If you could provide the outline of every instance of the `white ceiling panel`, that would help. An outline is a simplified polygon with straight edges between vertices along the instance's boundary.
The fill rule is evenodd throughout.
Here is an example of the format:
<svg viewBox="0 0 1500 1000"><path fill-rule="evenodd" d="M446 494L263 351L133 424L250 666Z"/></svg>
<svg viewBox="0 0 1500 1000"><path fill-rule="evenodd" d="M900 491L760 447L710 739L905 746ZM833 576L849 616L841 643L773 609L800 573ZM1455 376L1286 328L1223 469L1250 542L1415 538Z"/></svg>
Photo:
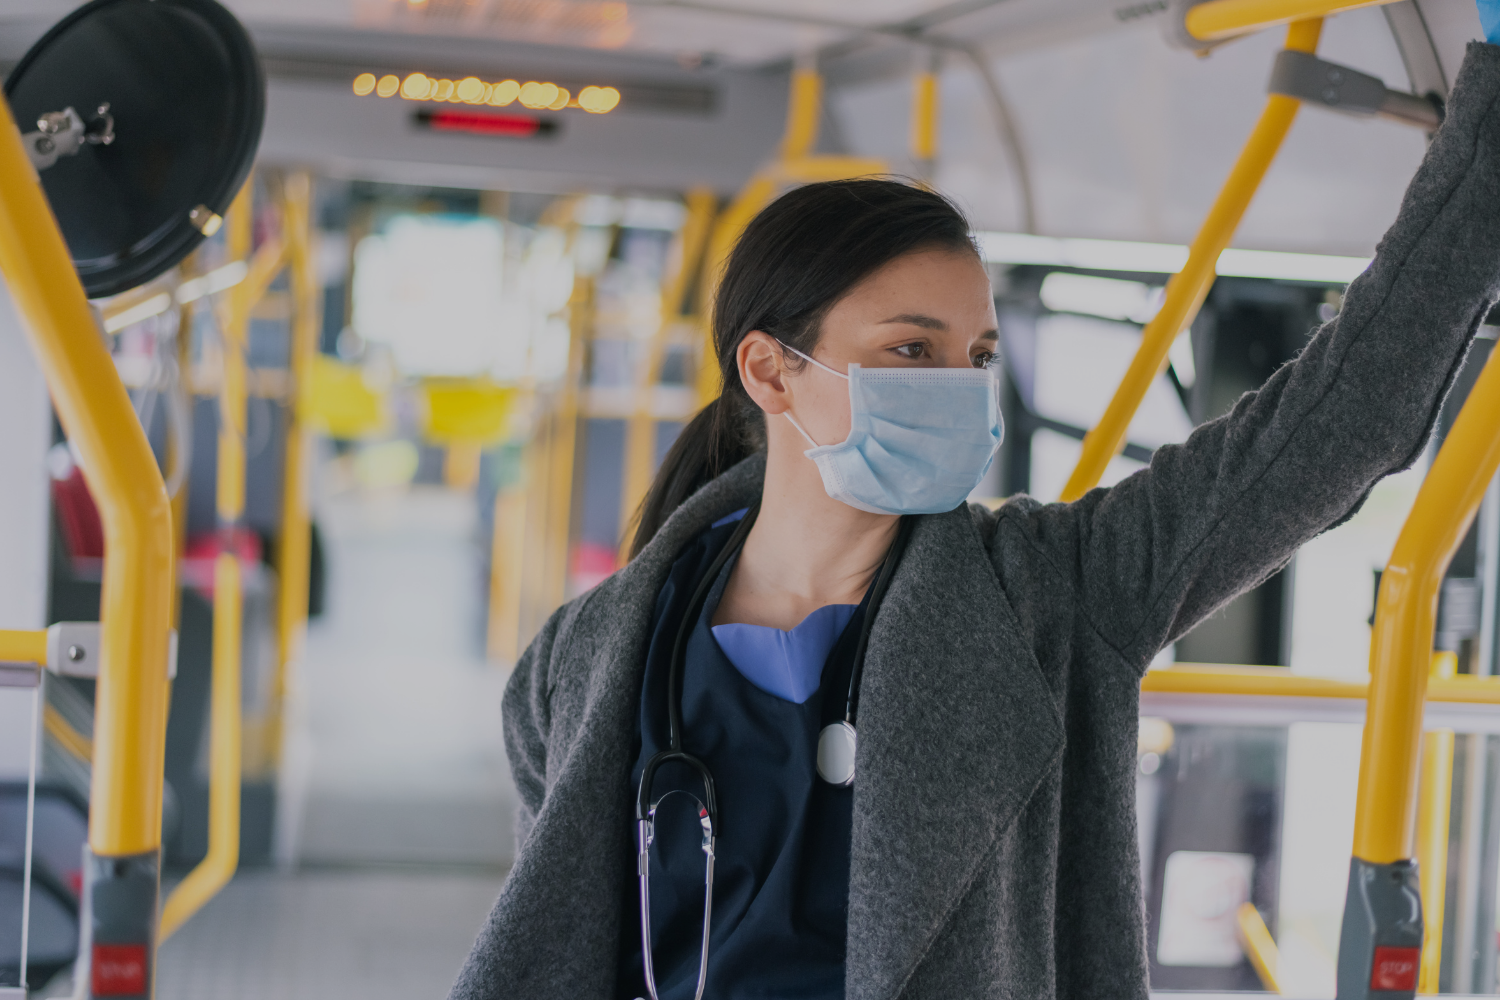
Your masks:
<svg viewBox="0 0 1500 1000"><path fill-rule="evenodd" d="M784 62L799 53L899 37L915 27L949 43L982 44L994 52L1010 51L1111 29L1154 14L1155 4L1100 0L634 0L226 0L222 2L254 30L297 26L381 32L395 36L503 41L629 53L742 66ZM74 0L5 0L0 6L0 46L11 59L36 33L4 29L23 24L40 30L78 5Z"/></svg>
<svg viewBox="0 0 1500 1000"><path fill-rule="evenodd" d="M405 0L349 0L355 25L362 28L410 34L494 39L552 45L697 58L707 55L735 64L759 63L782 58L801 46L815 49L838 39L838 34L827 29L750 16L700 10L562 0L541 3L526 0L426 0L418 5ZM238 8L284 0L238 0Z"/></svg>

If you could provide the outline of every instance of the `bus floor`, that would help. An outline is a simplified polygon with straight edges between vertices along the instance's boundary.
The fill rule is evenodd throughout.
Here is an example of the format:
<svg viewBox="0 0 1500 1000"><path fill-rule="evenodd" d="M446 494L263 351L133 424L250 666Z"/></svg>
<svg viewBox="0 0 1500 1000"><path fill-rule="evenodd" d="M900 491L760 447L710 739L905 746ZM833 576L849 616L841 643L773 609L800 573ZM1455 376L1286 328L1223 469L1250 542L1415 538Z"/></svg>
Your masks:
<svg viewBox="0 0 1500 1000"><path fill-rule="evenodd" d="M502 876L490 871L306 869L293 872L251 871L240 875L160 949L156 1000L403 1000L445 997L498 890Z"/></svg>
<svg viewBox="0 0 1500 1000"><path fill-rule="evenodd" d="M505 869L512 859L515 799L503 748L499 705L509 666L485 661L483 571L474 494L435 486L371 489L340 478L341 465L332 462L326 471L330 486L317 512L329 567L326 611L309 626L305 655L293 681L278 801L276 856L280 865L451 864Z"/></svg>

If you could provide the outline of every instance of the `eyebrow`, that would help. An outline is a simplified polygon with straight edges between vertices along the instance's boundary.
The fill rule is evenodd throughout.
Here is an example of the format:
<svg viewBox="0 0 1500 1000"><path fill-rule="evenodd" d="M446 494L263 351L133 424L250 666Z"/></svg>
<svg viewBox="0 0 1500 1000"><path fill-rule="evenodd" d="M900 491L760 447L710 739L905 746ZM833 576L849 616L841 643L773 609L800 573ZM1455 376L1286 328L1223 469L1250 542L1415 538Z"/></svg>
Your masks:
<svg viewBox="0 0 1500 1000"><path fill-rule="evenodd" d="M945 331L949 329L948 325L940 319L922 314L900 314L883 321L879 325L888 325L899 324L910 325L933 330Z"/></svg>
<svg viewBox="0 0 1500 1000"><path fill-rule="evenodd" d="M945 331L949 329L948 324L940 319L922 314L900 314L882 321L879 325L893 325L898 324L915 326L926 329ZM992 329L980 335L979 340L998 341L999 337L998 330Z"/></svg>

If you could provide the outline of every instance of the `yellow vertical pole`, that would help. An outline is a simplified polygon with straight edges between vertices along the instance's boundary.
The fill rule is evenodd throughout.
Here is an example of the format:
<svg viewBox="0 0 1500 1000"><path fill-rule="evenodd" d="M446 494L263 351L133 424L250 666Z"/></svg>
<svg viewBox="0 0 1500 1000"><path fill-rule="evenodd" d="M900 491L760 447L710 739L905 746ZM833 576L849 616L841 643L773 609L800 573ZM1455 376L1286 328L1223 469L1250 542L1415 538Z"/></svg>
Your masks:
<svg viewBox="0 0 1500 1000"><path fill-rule="evenodd" d="M484 447L477 441L453 441L446 446L443 471L445 486L459 491L473 489L478 483Z"/></svg>
<svg viewBox="0 0 1500 1000"><path fill-rule="evenodd" d="M937 154L939 101L938 80L936 73L936 52L924 53L924 63L913 79L910 145L910 152L924 178L931 178Z"/></svg>
<svg viewBox="0 0 1500 1000"><path fill-rule="evenodd" d="M1158 314L1144 327L1141 344L1099 423L1085 437L1082 454L1060 497L1070 503L1097 485L1106 468L1122 447L1131 421L1150 386L1162 370L1172 343L1193 322L1215 278L1217 259L1228 244L1295 119L1300 103L1293 97L1271 94L1259 119L1191 245L1187 264L1167 282L1165 300ZM1315 53L1322 26L1321 19L1294 21L1288 28L1286 49Z"/></svg>
<svg viewBox="0 0 1500 1000"><path fill-rule="evenodd" d="M550 609L547 605L549 598L547 532L548 513L552 506L550 473L556 424L550 412L544 412L544 406L556 405L538 394L533 403L534 430L525 447L523 483L525 492L521 558L522 566L517 605L517 652L521 649L543 622Z"/></svg>
<svg viewBox="0 0 1500 1000"><path fill-rule="evenodd" d="M525 561L527 501L529 491L526 484L527 473L523 469L522 482L513 488L497 490L494 508L491 552L489 616L487 642L487 651L492 658L514 662L521 652L521 608Z"/></svg>
<svg viewBox="0 0 1500 1000"><path fill-rule="evenodd" d="M192 377L192 338L195 319L195 306L192 302L178 305L177 332L175 346L180 390L187 401L188 419L192 419L195 400ZM174 569L186 546L187 532L187 516L190 476L184 475L175 497L171 498L175 530L174 537ZM184 280L193 277L197 271L197 256L194 252L180 266L180 272ZM169 438L170 461L191 463L191 455L175 456L175 439ZM180 608L180 599L173 602Z"/></svg>
<svg viewBox="0 0 1500 1000"><path fill-rule="evenodd" d="M1425 733L1423 737L1417 816L1417 849L1424 927L1418 987L1419 993L1432 994L1438 993L1441 968L1454 745L1454 730L1445 728ZM1431 678L1450 680L1457 675L1457 657L1455 652L1443 651L1432 655Z"/></svg>
<svg viewBox="0 0 1500 1000"><path fill-rule="evenodd" d="M100 944L93 936L101 917L112 925L109 943L141 978L145 997L153 995L167 703L169 638L173 613L173 519L163 478L107 348L7 103L0 99L0 267L65 433L81 455L83 474L98 505L106 548L101 595L101 667L95 688L95 735L84 887L85 921L80 928L79 953L86 968ZM92 993L87 979L79 984L83 997Z"/></svg>
<svg viewBox="0 0 1500 1000"><path fill-rule="evenodd" d="M165 940L231 879L238 865L242 742L241 725L241 669L242 603L241 570L237 553L237 530L242 522L245 494L245 435L247 416L246 348L249 317L255 291L248 279L231 288L221 324L222 358L217 465L216 502L220 542L214 570L212 681L210 716L209 849L204 859L182 880L168 898L162 911L161 940ZM248 180L226 214L228 252L232 260L249 260L251 247L253 178Z"/></svg>
<svg viewBox="0 0 1500 1000"><path fill-rule="evenodd" d="M1371 652L1371 678L1362 748L1354 838L1354 857L1375 864L1388 864L1411 857L1418 747L1434 636L1436 601L1444 573L1500 462L1500 366L1493 357L1487 362L1423 482L1380 581Z"/></svg>
<svg viewBox="0 0 1500 1000"><path fill-rule="evenodd" d="M283 226L288 243L292 306L283 465L283 480L277 566L278 584L277 631L278 653L272 687L267 748L274 766L280 759L286 691L292 663L300 656L306 628L310 563L310 523L308 481L310 434L306 423L305 386L316 354L321 325L321 288L317 275L312 214L313 180L309 172L299 169L286 177L283 187Z"/></svg>
<svg viewBox="0 0 1500 1000"><path fill-rule="evenodd" d="M722 271L735 244L747 225L776 195L777 183L770 175L759 175L751 179L714 223L699 286L703 307L696 313L702 320L701 351L695 381L700 406L706 405L720 394L721 382L709 319L713 300ZM799 94L794 88L794 98Z"/></svg>
<svg viewBox="0 0 1500 1000"><path fill-rule="evenodd" d="M677 240L676 264L663 282L660 323L648 347L648 354L637 372L634 406L627 429L620 516L621 538L618 560L621 565L628 560L633 525L639 508L649 489L654 471L656 428L651 405L655 388L659 382L669 335L682 320L686 308L684 301L688 276L697 273L708 238L718 197L709 189L699 187L686 194L687 213Z"/></svg>
<svg viewBox="0 0 1500 1000"><path fill-rule="evenodd" d="M778 182L771 174L761 173L752 178L720 216L712 230L700 288L704 303L711 303L723 266L744 228L775 197ZM810 155L818 137L822 103L822 77L811 60L799 60L790 79L786 127L779 149L781 162L801 160ZM696 380L700 405L705 405L719 395L720 381L710 329L705 325L702 352ZM709 310L705 308L698 314L707 318Z"/></svg>
<svg viewBox="0 0 1500 1000"><path fill-rule="evenodd" d="M90 799L89 847L97 858L154 854L160 847L169 632L172 613L172 517L163 479L100 333L7 104L0 100L0 265L65 431L82 456L83 473L100 508L106 550L101 605L101 670L95 694L95 756Z"/></svg>
<svg viewBox="0 0 1500 1000"><path fill-rule="evenodd" d="M1442 929L1440 870L1423 879L1423 864L1445 867L1436 845L1447 840L1436 828L1447 823L1447 809L1429 801L1423 811L1423 836L1432 856L1413 865L1413 831L1417 802L1416 788L1425 699L1432 666L1436 608L1443 576L1500 463L1500 364L1492 357L1485 365L1422 484L1381 578L1372 637L1369 685L1358 782L1350 878L1340 942L1339 994L1372 996L1377 982L1413 989L1431 965L1421 946L1439 943ZM1429 762L1425 794L1448 796L1451 777L1451 743L1439 743ZM1453 668L1438 662L1439 676Z"/></svg>
<svg viewBox="0 0 1500 1000"><path fill-rule="evenodd" d="M570 341L568 365L548 440L547 481L548 500L545 512L545 615L565 602L571 544L572 508L577 443L579 435L580 399L587 342L591 339L595 316L595 280L592 276L578 275L569 304Z"/></svg>
<svg viewBox="0 0 1500 1000"><path fill-rule="evenodd" d="M790 84L788 119L780 150L782 160L797 160L810 154L818 136L820 122L822 90L822 77L811 60L799 60L792 73Z"/></svg>

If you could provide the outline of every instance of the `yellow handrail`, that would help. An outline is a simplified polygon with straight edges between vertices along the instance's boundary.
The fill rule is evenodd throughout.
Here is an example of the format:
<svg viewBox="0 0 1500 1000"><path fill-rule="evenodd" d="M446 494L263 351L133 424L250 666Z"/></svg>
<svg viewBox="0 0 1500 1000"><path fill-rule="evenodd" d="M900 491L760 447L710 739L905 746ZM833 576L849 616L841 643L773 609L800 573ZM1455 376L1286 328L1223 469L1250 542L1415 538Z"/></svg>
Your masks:
<svg viewBox="0 0 1500 1000"><path fill-rule="evenodd" d="M1227 246L1293 122L1301 103L1296 99L1273 93L1190 247L1188 262L1167 282L1165 300L1159 312L1143 329L1141 344L1099 423L1085 437L1081 456L1061 495L1063 502L1075 501L1098 484L1107 466L1123 445L1129 425L1150 386L1160 373L1174 340L1192 323L1214 281L1217 259ZM1287 31L1286 49L1310 53L1315 52L1322 25L1321 19L1294 21Z"/></svg>
<svg viewBox="0 0 1500 1000"><path fill-rule="evenodd" d="M47 661L47 634L45 630L0 630L0 663L33 663L43 667Z"/></svg>
<svg viewBox="0 0 1500 1000"><path fill-rule="evenodd" d="M1304 698L1367 699L1370 688L1367 681L1348 681L1289 673L1285 667L1229 666L1202 664L1176 664L1169 667L1149 670L1143 679L1141 690L1147 693ZM1446 703L1500 705L1500 678L1480 677L1465 675L1446 677L1434 675L1428 686L1428 701Z"/></svg>
<svg viewBox="0 0 1500 1000"><path fill-rule="evenodd" d="M308 440L303 387L317 352L320 321L320 290L313 251L312 178L307 171L298 171L285 178L283 228L287 236L293 306L289 360L289 390L286 408L280 538L277 553L278 585L278 654L272 690L271 719L267 748L273 763L279 760L282 737L282 723L290 663L300 655L307 620L310 556L310 529L307 476Z"/></svg>
<svg viewBox="0 0 1500 1000"><path fill-rule="evenodd" d="M44 730L60 745L68 752L82 762L91 763L93 755L93 739L76 730L54 706L46 704L43 711Z"/></svg>
<svg viewBox="0 0 1500 1000"><path fill-rule="evenodd" d="M1251 902L1244 902L1237 912L1237 922L1242 947L1266 990L1279 995L1282 991L1277 976L1279 964L1279 950L1257 908Z"/></svg>
<svg viewBox="0 0 1500 1000"><path fill-rule="evenodd" d="M81 457L82 471L99 508L106 548L101 605L101 669L95 693L95 757L91 790L89 844L96 857L122 857L156 852L160 848L167 695L168 638L173 614L172 515L162 476L98 328L35 171L27 157L8 106L0 100L0 266L45 377L62 426Z"/></svg>
<svg viewBox="0 0 1500 1000"><path fill-rule="evenodd" d="M780 159L786 161L799 159L810 155L819 131L819 117L821 113L822 77L816 69L799 65L793 69L790 84L788 117L780 149Z"/></svg>
<svg viewBox="0 0 1500 1000"><path fill-rule="evenodd" d="M1184 16L1184 25L1191 36L1203 42L1218 41L1276 26L1313 18L1322 18L1364 7L1383 5L1395 0L1210 0L1188 8Z"/></svg>
<svg viewBox="0 0 1500 1000"><path fill-rule="evenodd" d="M544 555L544 585L540 593L545 606L539 609L544 617L566 601L573 532L572 512L580 430L580 394L589 342L593 339L597 318L597 283L593 276L577 274L568 306L569 322L571 332L567 370L546 438L545 483L548 499L541 511L543 526L541 535Z"/></svg>
<svg viewBox="0 0 1500 1000"><path fill-rule="evenodd" d="M917 161L924 173L929 174L937 155L939 99L937 77L929 64L914 75L912 99L910 145L911 156Z"/></svg>
<svg viewBox="0 0 1500 1000"><path fill-rule="evenodd" d="M1381 578L1371 648L1371 683L1361 758L1353 849L1354 857L1375 864L1388 864L1411 857L1415 780L1434 633L1437 596L1444 573L1500 463L1500 365L1492 359L1484 367L1427 474Z"/></svg>
<svg viewBox="0 0 1500 1000"><path fill-rule="evenodd" d="M718 203L717 195L709 188L699 188L688 192L685 198L687 213L677 240L678 246L677 263L663 284L661 319L650 343L647 356L637 373L634 406L627 428L620 520L621 532L618 560L621 565L628 560L636 515L651 485L656 447L656 421L652 414L653 393L659 381L670 334L685 318L684 298L689 278L699 271Z"/></svg>
<svg viewBox="0 0 1500 1000"><path fill-rule="evenodd" d="M220 323L222 347L216 502L221 542L214 569L212 680L210 711L209 845L205 857L174 889L163 906L159 940L165 941L233 877L239 858L242 737L241 682L242 597L241 572L234 533L242 518L245 493L245 434L247 414L246 339L250 309L264 272L252 265L251 272L258 280L241 282L228 291L228 302ZM248 179L226 214L228 251L232 260L245 260L251 255L253 179Z"/></svg>
<svg viewBox="0 0 1500 1000"><path fill-rule="evenodd" d="M195 321L195 301L178 304L175 349L179 384L191 410L193 404L192 367L193 332ZM187 538L187 516L191 475L184 475L176 493L171 499L174 523L174 570L176 570L186 548ZM198 255L196 251L179 263L178 272L183 281L190 280L198 274ZM181 608L181 592L174 576L174 627L180 622ZM191 465L191 455L175 455L175 446L169 438L169 458Z"/></svg>
<svg viewBox="0 0 1500 1000"><path fill-rule="evenodd" d="M1417 855L1424 926L1418 988L1419 993L1432 994L1439 992L1447 871L1447 862L1453 769L1454 730L1444 728L1427 732L1423 737L1418 808ZM1449 650L1432 654L1431 679L1450 679L1456 676L1457 655Z"/></svg>
<svg viewBox="0 0 1500 1000"><path fill-rule="evenodd" d="M789 93L786 127L776 159L757 172L715 220L702 264L697 315L707 319L722 270L737 240L753 218L774 199L780 186L828 181L885 173L888 168L884 160L836 155L817 155L812 152L818 133L822 95L822 77L815 68L800 65L794 68ZM719 369L715 363L711 328L705 322L696 384L699 405L706 405L718 396L721 390Z"/></svg>

